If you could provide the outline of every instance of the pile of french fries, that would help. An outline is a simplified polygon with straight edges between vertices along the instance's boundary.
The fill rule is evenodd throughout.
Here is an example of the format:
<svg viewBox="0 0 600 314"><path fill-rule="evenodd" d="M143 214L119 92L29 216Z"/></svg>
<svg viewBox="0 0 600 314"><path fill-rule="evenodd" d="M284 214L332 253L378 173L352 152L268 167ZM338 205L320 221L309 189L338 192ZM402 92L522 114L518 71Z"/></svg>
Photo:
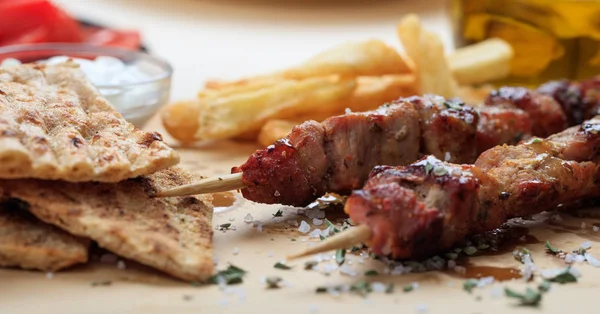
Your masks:
<svg viewBox="0 0 600 314"><path fill-rule="evenodd" d="M293 126L308 120L321 121L329 117L349 111L357 112L370 110L401 97L428 94L435 94L450 98L460 96L469 99L468 95L478 95L469 86L508 77L513 51L507 43L499 39L492 39L457 50L449 56L445 55L443 45L439 37L423 28L418 16L412 14L404 17L397 26L398 37L404 49L403 54L378 39L344 44L325 51L294 67L274 73L229 82L217 81L207 82L195 100L177 102L168 106L162 113L162 120L167 132L183 143L212 139L235 139L256 140L265 147L288 134ZM465 96L461 91L470 92Z"/></svg>

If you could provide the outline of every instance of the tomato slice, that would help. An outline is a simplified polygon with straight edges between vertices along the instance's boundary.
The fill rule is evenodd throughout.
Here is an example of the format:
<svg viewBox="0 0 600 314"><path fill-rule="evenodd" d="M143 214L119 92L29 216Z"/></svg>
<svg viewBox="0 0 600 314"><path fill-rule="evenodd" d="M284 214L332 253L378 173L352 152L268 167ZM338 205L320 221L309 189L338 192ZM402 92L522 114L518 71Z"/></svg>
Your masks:
<svg viewBox="0 0 600 314"><path fill-rule="evenodd" d="M94 45L109 46L132 50L139 50L141 46L141 40L139 32L127 30L115 30L92 27L85 27L84 32L85 42Z"/></svg>

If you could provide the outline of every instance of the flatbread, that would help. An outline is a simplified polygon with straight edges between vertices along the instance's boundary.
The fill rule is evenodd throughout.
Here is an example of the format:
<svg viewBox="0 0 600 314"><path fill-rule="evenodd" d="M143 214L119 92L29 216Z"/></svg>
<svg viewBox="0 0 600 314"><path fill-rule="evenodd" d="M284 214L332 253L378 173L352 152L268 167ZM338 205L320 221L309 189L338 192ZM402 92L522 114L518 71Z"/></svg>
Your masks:
<svg viewBox="0 0 600 314"><path fill-rule="evenodd" d="M97 242L99 246L123 257L137 261L188 281L204 281L213 273L212 214L211 196L193 197L151 198L156 191L192 182L192 176L177 168L171 168L154 174L116 183L71 183L56 181L34 180L0 180L0 197L20 199L30 204L29 211L38 218L78 236L89 238Z"/></svg>
<svg viewBox="0 0 600 314"><path fill-rule="evenodd" d="M11 202L0 204L0 267L17 267L25 269L34 269L46 271L56 271L77 264L87 262L89 241L77 238L53 226L40 221L16 203Z"/></svg>
<svg viewBox="0 0 600 314"><path fill-rule="evenodd" d="M40 64L28 64L0 69L0 178L33 178L76 182L87 181L116 182L164 169L177 163L179 159L175 151L166 145L158 133L141 131L125 120L99 93L74 61L48 67Z"/></svg>

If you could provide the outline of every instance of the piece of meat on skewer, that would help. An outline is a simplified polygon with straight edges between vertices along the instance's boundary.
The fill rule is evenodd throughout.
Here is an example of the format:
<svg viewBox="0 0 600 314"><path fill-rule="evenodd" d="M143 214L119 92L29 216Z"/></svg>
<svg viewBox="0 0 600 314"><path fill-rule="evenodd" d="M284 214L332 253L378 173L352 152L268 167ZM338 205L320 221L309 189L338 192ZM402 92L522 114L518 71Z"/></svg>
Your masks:
<svg viewBox="0 0 600 314"><path fill-rule="evenodd" d="M427 156L408 166L379 166L373 170L364 188L353 192L346 201L345 210L358 226L350 230L352 235L360 234L354 241L365 241L376 255L389 255L394 258L419 258L449 249L455 244L469 236L498 228L510 218L528 216L555 208L560 204L568 204L582 199L600 196L600 116L578 126L570 128L545 140L532 139L515 146L497 146L483 153L472 166L447 163L432 156ZM344 233L331 238L339 243L344 237ZM322 248L312 248L308 253L320 252ZM323 247L332 248L329 244L323 242Z"/></svg>
<svg viewBox="0 0 600 314"><path fill-rule="evenodd" d="M259 202L303 206L327 192L345 194L354 189L361 188L373 166L384 164L393 165L406 165L424 155L431 154L442 160L458 163L472 163L480 153L496 145L505 143L513 144L532 135L544 137L565 129L572 114L562 110L574 107L557 103L552 96L518 87L506 87L490 94L483 107L475 109L436 97L414 97L400 100L374 111L363 113L353 113L328 119L322 123L306 122L296 127L287 137L264 149L256 151L243 166L233 168L232 173L242 173L243 193L245 198Z"/></svg>

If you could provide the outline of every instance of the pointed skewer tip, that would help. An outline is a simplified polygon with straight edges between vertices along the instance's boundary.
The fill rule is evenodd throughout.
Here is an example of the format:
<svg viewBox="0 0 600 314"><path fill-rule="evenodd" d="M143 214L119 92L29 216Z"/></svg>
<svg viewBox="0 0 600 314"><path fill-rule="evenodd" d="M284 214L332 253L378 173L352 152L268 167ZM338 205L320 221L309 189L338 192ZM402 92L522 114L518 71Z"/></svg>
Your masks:
<svg viewBox="0 0 600 314"><path fill-rule="evenodd" d="M237 173L212 177L203 179L197 182L157 192L153 197L160 197L183 196L212 193L229 191L241 189L245 187L242 178L243 173Z"/></svg>
<svg viewBox="0 0 600 314"><path fill-rule="evenodd" d="M365 225L360 225L347 230L323 241L313 247L306 249L305 251L293 254L287 256L286 260L291 260L307 256L334 250L347 248L367 241L372 237L372 233L369 227Z"/></svg>

